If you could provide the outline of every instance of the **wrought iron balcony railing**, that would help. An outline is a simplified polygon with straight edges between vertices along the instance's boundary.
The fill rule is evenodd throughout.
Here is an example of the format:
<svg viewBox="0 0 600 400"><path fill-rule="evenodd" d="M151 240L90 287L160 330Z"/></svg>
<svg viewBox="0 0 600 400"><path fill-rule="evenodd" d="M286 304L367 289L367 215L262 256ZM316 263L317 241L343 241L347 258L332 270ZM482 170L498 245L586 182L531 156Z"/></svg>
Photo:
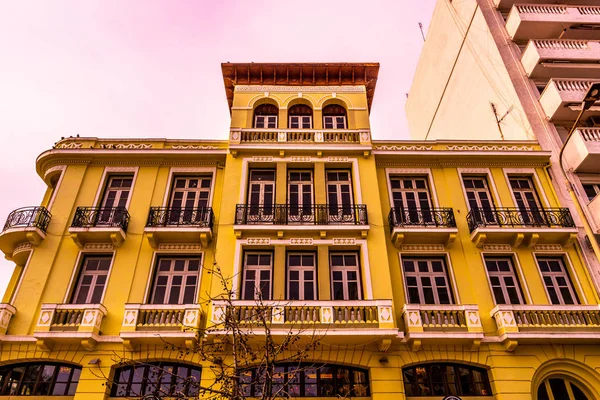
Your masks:
<svg viewBox="0 0 600 400"><path fill-rule="evenodd" d="M388 216L388 220L391 232L396 227L435 227L456 228L456 223L452 208L406 208L392 207Z"/></svg>
<svg viewBox="0 0 600 400"><path fill-rule="evenodd" d="M4 226L3 230L14 228L19 228L34 227L39 229L45 233L49 224L51 217L51 213L44 207L40 206L38 207L26 207L15 210L10 213Z"/></svg>
<svg viewBox="0 0 600 400"><path fill-rule="evenodd" d="M268 224L277 225L300 224L329 225L368 225L367 208L365 204L345 205L328 205L324 204L310 205L260 205L238 204L236 208L235 224L245 225L246 224Z"/></svg>
<svg viewBox="0 0 600 400"><path fill-rule="evenodd" d="M480 227L519 227L523 226L532 227L556 227L569 228L575 226L573 219L568 208L551 208L547 209L541 208L489 208L487 209L472 209L467 215L467 222L471 232Z"/></svg>
<svg viewBox="0 0 600 400"><path fill-rule="evenodd" d="M175 226L212 228L214 221L214 215L211 207L185 208L155 207L151 207L150 210L146 226L149 227L160 227Z"/></svg>
<svg viewBox="0 0 600 400"><path fill-rule="evenodd" d="M123 231L127 231L128 224L130 219L130 215L125 207L112 207L108 208L96 207L78 207L73 220L71 226L77 228L104 227L120 227Z"/></svg>

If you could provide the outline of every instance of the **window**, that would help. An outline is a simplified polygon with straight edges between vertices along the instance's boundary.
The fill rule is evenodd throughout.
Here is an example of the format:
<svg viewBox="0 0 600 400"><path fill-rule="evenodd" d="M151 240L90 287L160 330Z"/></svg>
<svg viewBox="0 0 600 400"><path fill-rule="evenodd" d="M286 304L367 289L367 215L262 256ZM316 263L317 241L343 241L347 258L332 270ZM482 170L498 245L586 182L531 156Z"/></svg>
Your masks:
<svg viewBox="0 0 600 400"><path fill-rule="evenodd" d="M398 223L423 224L432 222L433 218L431 211L431 205L428 186L426 177L392 176L390 180L392 195L393 206L395 209L395 216Z"/></svg>
<svg viewBox="0 0 600 400"><path fill-rule="evenodd" d="M322 110L323 120L323 127L326 129L346 129L347 125L346 110L343 106L337 105L326 105Z"/></svg>
<svg viewBox="0 0 600 400"><path fill-rule="evenodd" d="M126 207L131 188L133 177L129 176L111 176L108 180L101 203L101 208L98 217L97 225L110 225L118 222L122 219L124 214L123 211ZM121 209L123 210L114 210L114 208Z"/></svg>
<svg viewBox="0 0 600 400"><path fill-rule="evenodd" d="M554 257L545 257L539 258L537 260L548 295L552 304L559 304L563 305L567 304L578 304L578 300L575 291L574 291L568 274L565 268L562 258Z"/></svg>
<svg viewBox="0 0 600 400"><path fill-rule="evenodd" d="M360 270L357 253L332 253L330 256L330 263L332 282L333 300L357 300L362 299L360 276Z"/></svg>
<svg viewBox="0 0 600 400"><path fill-rule="evenodd" d="M64 364L56 363L28 363L24 364L19 364L7 365L0 367L0 395L9 396L72 396L75 394L81 371L81 367Z"/></svg>
<svg viewBox="0 0 600 400"><path fill-rule="evenodd" d="M272 129L277 128L277 118L279 110L277 106L270 104L262 104L255 108L254 113L254 128L265 128Z"/></svg>
<svg viewBox="0 0 600 400"><path fill-rule="evenodd" d="M403 369L403 376L406 396L454 396L492 396L492 392L490 386L486 370L467 365L444 363L438 364L427 364L419 365Z"/></svg>
<svg viewBox="0 0 600 400"><path fill-rule="evenodd" d="M512 259L508 257L485 257L485 263L496 304L524 304L519 284L513 265Z"/></svg>
<svg viewBox="0 0 600 400"><path fill-rule="evenodd" d="M248 220L253 221L255 220L264 222L273 221L275 188L275 170L250 170L250 176L248 198Z"/></svg>
<svg viewBox="0 0 600 400"><path fill-rule="evenodd" d="M291 106L288 111L289 121L289 129L312 129L312 111L311 107L301 104Z"/></svg>
<svg viewBox="0 0 600 400"><path fill-rule="evenodd" d="M193 304L195 300L198 285L201 257L160 257L157 263L151 299L152 304Z"/></svg>
<svg viewBox="0 0 600 400"><path fill-rule="evenodd" d="M600 184L583 184L583 187L586 195L589 201L592 201L600 192Z"/></svg>
<svg viewBox="0 0 600 400"><path fill-rule="evenodd" d="M243 280L242 289L242 299L247 300L261 299L266 300L271 300L271 294L272 259L272 253L264 252L248 252L244 254Z"/></svg>
<svg viewBox="0 0 600 400"><path fill-rule="evenodd" d="M353 201L352 184L350 171L338 171L328 170L326 173L326 177L328 209L328 220L335 223L348 222L354 222L354 208L352 207Z"/></svg>
<svg viewBox="0 0 600 400"><path fill-rule="evenodd" d="M166 396L170 396L178 398L189 397L195 397L199 395L199 391L201 372L200 367L185 364L167 363L159 363L153 364L146 363L142 364L122 367L116 369L110 397L139 397L149 395L154 395L162 398Z"/></svg>
<svg viewBox="0 0 600 400"><path fill-rule="evenodd" d="M495 223L495 215L493 211L494 207L487 180L485 176L474 177L472 176L463 176L463 182L467 197L467 202L475 221L479 223Z"/></svg>
<svg viewBox="0 0 600 400"><path fill-rule="evenodd" d="M449 283L446 271L445 260L441 258L425 259L427 258L407 258L403 260L403 266L409 303L414 304L452 304L453 302Z"/></svg>
<svg viewBox="0 0 600 400"><path fill-rule="evenodd" d="M287 291L289 300L316 300L316 255L313 253L295 253L288 253L288 278Z"/></svg>
<svg viewBox="0 0 600 400"><path fill-rule="evenodd" d="M537 395L537 400L588 400L588 398L580 388L577 383L570 379L556 378L552 378L544 380L538 388Z"/></svg>
<svg viewBox="0 0 600 400"><path fill-rule="evenodd" d="M112 256L108 255L97 256L85 255L83 261L83 265L81 269L73 297L72 303L77 304L96 304L101 303L112 259Z"/></svg>
<svg viewBox="0 0 600 400"><path fill-rule="evenodd" d="M313 175L312 171L298 171L290 170L288 173L288 205L289 203L288 218L289 222L313 222Z"/></svg>
<svg viewBox="0 0 600 400"><path fill-rule="evenodd" d="M284 365L276 366L273 375L272 393L264 395L269 396L276 395L281 398L296 397L363 397L370 396L368 385L368 370L336 365L300 364L296 363L292 365ZM263 367L241 371L239 380L243 396L259 398L263 396L264 378L267 374Z"/></svg>
<svg viewBox="0 0 600 400"><path fill-rule="evenodd" d="M205 209L209 204L209 198L211 186L211 176L198 176L194 177L175 177L172 190L168 222L177 225L205 221L208 219L208 210Z"/></svg>
<svg viewBox="0 0 600 400"><path fill-rule="evenodd" d="M525 224L531 224L531 223L544 225L545 223L544 219L540 211L542 207L531 178L529 177L511 177L509 180L516 202L517 207L521 213L521 218Z"/></svg>

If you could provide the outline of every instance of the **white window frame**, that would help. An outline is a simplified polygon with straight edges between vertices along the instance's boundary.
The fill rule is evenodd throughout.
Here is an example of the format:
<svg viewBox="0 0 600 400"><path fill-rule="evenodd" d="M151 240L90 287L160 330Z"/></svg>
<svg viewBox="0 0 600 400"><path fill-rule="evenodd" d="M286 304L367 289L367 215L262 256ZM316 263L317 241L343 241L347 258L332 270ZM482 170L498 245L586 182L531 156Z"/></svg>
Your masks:
<svg viewBox="0 0 600 400"><path fill-rule="evenodd" d="M199 176L211 176L211 184L209 196L209 207L212 207L215 188L215 183L217 175L217 167L195 167L191 168L181 167L171 167L169 170L169 175L163 198L162 205L164 207L170 207L171 195L174 182L176 178L184 176L188 177Z"/></svg>
<svg viewBox="0 0 600 400"><path fill-rule="evenodd" d="M502 200L499 195L493 176L489 168L459 168L457 169L459 176L459 182L463 192L463 198L465 202L466 209L470 210L466 188L465 189L463 178L474 176L485 177L488 184L488 188L490 191L492 203L498 208L503 208Z"/></svg>
<svg viewBox="0 0 600 400"><path fill-rule="evenodd" d="M427 193L427 198L428 206L430 209L434 208L430 189L429 177L425 175L399 175L393 174L389 176L391 199L391 203L392 207L395 207L394 198L394 193L400 193L402 198L402 202L405 204L404 209L409 210L406 206L406 193L411 193L415 194L415 201L418 205L417 209L423 209L420 207L418 193ZM402 186L404 180L410 180L415 183L415 187L407 189L402 187L398 189L394 189L391 182L395 180L400 181L400 186ZM426 184L424 189L420 188L416 188L416 182L422 180Z"/></svg>
<svg viewBox="0 0 600 400"><path fill-rule="evenodd" d="M291 198L291 185L298 185L302 187L306 185L310 185L311 191L311 206L315 206L314 174L312 170L304 169L288 169L287 194L287 204L291 206L290 196ZM300 180L291 180L291 173L310 174L310 181ZM303 193L300 191L298 191L298 198L299 200L297 205L299 209L304 206L303 201Z"/></svg>
<svg viewBox="0 0 600 400"><path fill-rule="evenodd" d="M248 270L252 270L256 272L254 283L254 292L252 298L254 300L258 300L256 296L260 287L260 272L265 271L269 271L269 294L268 299L261 299L264 300L271 300L273 297L273 275L274 253L270 251L258 251L246 250L243 255L243 260L242 271L240 297L242 299L246 299L246 273ZM268 255L270 258L270 266L265 266L255 265L249 266L247 261L249 255Z"/></svg>
<svg viewBox="0 0 600 400"><path fill-rule="evenodd" d="M512 199L514 207L517 207L517 202L514 193L510 184L510 177L526 177L530 178L534 189L541 206L541 208L550 208L550 203L541 183L538 174L534 168L503 168L502 170L505 177L506 183L510 192Z"/></svg>
<svg viewBox="0 0 600 400"><path fill-rule="evenodd" d="M288 124L288 129L312 129L313 127L313 117L310 115L289 115L288 121L289 125ZM304 118L308 118L309 123L309 127L308 128L303 126L304 124ZM292 127L293 122L296 118L297 119L298 127L296 128Z"/></svg>
<svg viewBox="0 0 600 400"><path fill-rule="evenodd" d="M514 264L514 260L512 256L506 255L498 256L500 255L483 255L484 266L493 300L497 306L499 304L495 296L491 280L492 276L500 278L500 288L505 299L509 300L510 298L507 288L505 284L504 277L512 277L515 283L515 287L517 290L517 294L520 301L517 305L522 305L526 304L522 288L521 287L521 282L520 278L517 274ZM489 271L487 267L487 261L498 261L501 260L507 260L510 270L509 272L503 271ZM501 303L504 304L512 304L510 303Z"/></svg>
<svg viewBox="0 0 600 400"><path fill-rule="evenodd" d="M71 304L98 304L102 302L104 293L108 282L108 275L112 261L112 256L98 254L96 255L89 254L84 257L74 289ZM109 260L108 265L108 269L104 270L88 271L85 270L90 259L105 259ZM85 301L82 303L75 303L76 300L81 290L82 284L82 280L84 276L92 276L92 281L89 285L89 289ZM91 300L97 284L98 278L101 276L105 276L105 281L103 285L101 294L98 303L92 303Z"/></svg>
<svg viewBox="0 0 600 400"><path fill-rule="evenodd" d="M560 303L556 305L565 305L563 297L560 291L560 286L557 286L556 277L562 276L569 285L569 291L574 301L573 305L579 305L583 303L579 299L579 294L575 287L574 283L571 279L571 275L565 259L562 255L537 255L536 253L535 257L537 269L540 275L543 287L544 287L549 304L554 305L547 288L544 278L546 274L551 278L553 287L556 290ZM560 260L559 261L563 271L559 272L542 272L540 265L540 260L544 261L544 259ZM580 293L583 293L580 288Z"/></svg>
<svg viewBox="0 0 600 400"><path fill-rule="evenodd" d="M293 299L296 300L318 300L317 270L317 252L297 252L291 251L286 254L287 266L286 292L288 300L292 300L290 296L291 291L290 286L292 280L290 275L292 271L297 271L299 275L297 282L299 287L298 286L299 299ZM291 266L289 261L291 256L312 256L313 260L313 266ZM304 284L311 281L306 281L303 273L307 271L313 271L313 277L312 281L313 289L313 299L305 299Z"/></svg>
<svg viewBox="0 0 600 400"><path fill-rule="evenodd" d="M363 298L362 277L360 259L360 254L356 251L331 251L329 254L329 259L331 286L331 298L334 299L334 282L333 273L340 271L342 272L343 298L344 297L343 301L353 301L349 299L350 295L348 285L349 281L346 272L355 270L357 278L358 300L364 299ZM356 265L352 266L345 265L343 266L333 266L331 260L331 256L341 256L351 255L355 257Z"/></svg>
<svg viewBox="0 0 600 400"><path fill-rule="evenodd" d="M75 263L75 268L73 268L70 279L69 278L68 288L65 293L62 303L69 304L71 299L74 298L77 282L83 263L85 256L104 256L111 257L111 263L107 275L106 283L102 295L101 302L103 301L109 284L113 266L116 257L116 253L113 249L106 251L101 251L83 250L78 253ZM29 259L26 267L23 272L22 276L24 276L29 263ZM19 286L17 289L21 286L19 281Z"/></svg>
<svg viewBox="0 0 600 400"><path fill-rule="evenodd" d="M274 207L276 203L276 193L277 173L276 169L272 168L253 168L248 171L247 195L246 200L246 206L251 204L250 200L252 192L251 187L252 183L260 185L260 190L259 195L260 199L258 204L252 204L259 207L264 206L264 196L265 192L264 187L266 182L272 183L273 187L273 197L272 206ZM252 181L252 173L257 171L265 171L273 172L273 181Z"/></svg>
<svg viewBox="0 0 600 400"><path fill-rule="evenodd" d="M167 276L167 283L164 296L168 297L172 288L172 281L174 276L182 276L181 290L179 294L179 300L177 305L183 305L189 303L183 303L183 298L185 293L186 281L188 276L196 276L196 287L192 304L196 303L201 283L201 274L203 261L202 254L198 255L181 255L170 254L172 255L162 254L155 259L152 275L151 286L147 304L171 304L175 305L175 303L165 303L163 298L163 303L154 303L154 298L157 285L157 281L160 276ZM175 260L185 260L186 269L187 268L191 259L199 259L198 271L190 271L186 270L182 271L175 271L171 270L167 271L159 271L160 264L163 259L167 259L171 261L171 269Z"/></svg>
<svg viewBox="0 0 600 400"><path fill-rule="evenodd" d="M258 129L277 129L277 124L278 116L276 115L255 115L253 128ZM262 122L264 126L262 128L258 127L257 127L259 120L259 118L264 120ZM268 126L272 124L273 125L272 127Z"/></svg>
<svg viewBox="0 0 600 400"><path fill-rule="evenodd" d="M105 190L108 184L110 178L114 176L119 176L132 175L132 182L130 192L126 203L125 208L129 209L129 206L132 199L135 187L139 169L139 167L106 167L103 172L95 197L93 204L94 207L100 207L103 205L101 203L103 199Z"/></svg>
<svg viewBox="0 0 600 400"><path fill-rule="evenodd" d="M323 129L333 129L331 130L347 129L347 116L343 115L325 115L327 116L323 116ZM332 128L327 128L326 126L328 118L329 119L331 119ZM337 119L338 118L343 118L343 122L342 126L339 126Z"/></svg>
<svg viewBox="0 0 600 400"><path fill-rule="evenodd" d="M490 189L490 185L488 181L488 175L474 174L473 175L467 174L463 174L460 178L464 191L466 203L468 210L471 211L471 207L469 203L468 192L472 190L479 192L485 191L489 197L489 200L493 209L495 206L495 200ZM485 190L475 188L471 189L472 188L466 188L465 183L465 179L470 180L475 180L479 179L484 182ZM478 203L480 203L478 195L476 199ZM480 208L483 209L483 207Z"/></svg>
<svg viewBox="0 0 600 400"><path fill-rule="evenodd" d="M431 288L433 293L435 305L448 305L459 304L455 299L454 293L450 276L448 272L447 261L447 257L437 256L416 256L403 257L401 267L404 277L404 281L407 303L412 304L430 304L428 303L424 303L424 294L423 287L419 278L424 276L429 277L432 284ZM435 281L436 276L445 278L447 291L449 296L450 303L446 304L440 303L438 289L439 287ZM417 280L417 288L419 295L419 303L410 303L409 290L408 282L407 281L409 277L415 277ZM404 267L404 262L409 260L415 262L415 271L407 273ZM431 261L441 261L443 270L442 272L433 272L431 265ZM426 261L428 264L431 271L425 272L418 271L418 261Z"/></svg>
<svg viewBox="0 0 600 400"><path fill-rule="evenodd" d="M391 179L398 177L420 177L422 176L427 178L427 182L429 193L429 198L432 208L439 208L439 203L437 193L430 168L386 168L386 174L388 193L388 199L390 207L394 207L393 193L391 189Z"/></svg>

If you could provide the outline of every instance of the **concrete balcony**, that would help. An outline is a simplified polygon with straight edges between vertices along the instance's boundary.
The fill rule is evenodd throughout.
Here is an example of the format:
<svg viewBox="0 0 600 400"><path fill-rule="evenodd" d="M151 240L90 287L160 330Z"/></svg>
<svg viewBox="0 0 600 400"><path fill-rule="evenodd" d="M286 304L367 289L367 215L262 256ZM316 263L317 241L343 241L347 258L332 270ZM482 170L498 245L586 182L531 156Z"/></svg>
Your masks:
<svg viewBox="0 0 600 400"><path fill-rule="evenodd" d="M402 310L402 316L404 320L405 332L404 339L414 351L418 351L422 344L452 343L461 344L470 344L474 350L479 347L481 340L484 336L477 305L439 305L405 304Z"/></svg>
<svg viewBox="0 0 600 400"><path fill-rule="evenodd" d="M0 249L4 253L6 258L13 261L18 265L24 265L33 247L39 245L45 237L47 229L51 219L51 215L45 207L26 207L12 211L9 215L0 236Z"/></svg>
<svg viewBox="0 0 600 400"><path fill-rule="evenodd" d="M554 3L558 4L565 3L565 1L557 0L501 0L494 0L494 4L497 8L501 10L506 11L510 10L515 4L522 4L524 3L528 5L547 5L550 3ZM598 0L575 0L577 1L570 0L569 2L578 4L579 5L589 5L591 6L598 5Z"/></svg>
<svg viewBox="0 0 600 400"><path fill-rule="evenodd" d="M149 242L153 248L157 248L161 243L201 243L203 247L206 247L213 237L213 233L214 215L211 207L191 208L152 207L150 210L147 223L144 231Z"/></svg>
<svg viewBox="0 0 600 400"><path fill-rule="evenodd" d="M240 326L246 326L248 330L258 335L264 329L263 324L268 324L272 335L288 336L292 331L302 336L323 335L325 341L339 337L343 337L351 343L360 343L364 341L365 336L380 338L379 347L381 351L387 350L391 344L391 340L398 336L398 330L394 321L394 314L391 300L312 301L304 300L259 301L247 300L235 300L231 302L214 300L211 307L211 327L207 329L207 334L226 334L225 323L228 317L235 319Z"/></svg>
<svg viewBox="0 0 600 400"><path fill-rule="evenodd" d="M577 128L566 145L563 156L563 160L566 165L579 173L600 173L600 128Z"/></svg>
<svg viewBox="0 0 600 400"><path fill-rule="evenodd" d="M585 342L597 343L600 333L600 306L595 305L498 305L490 313L497 325L497 334L507 350L511 351L520 343L581 343Z"/></svg>
<svg viewBox="0 0 600 400"><path fill-rule="evenodd" d="M408 209L396 208L392 207L388 215L388 223L392 241L397 248L401 248L401 244L443 244L450 248L455 240L458 232L452 208L438 208L424 209L420 208Z"/></svg>
<svg viewBox="0 0 600 400"><path fill-rule="evenodd" d="M103 208L99 207L78 207L77 209L69 231L73 240L79 247L83 248L86 243L112 243L113 246L120 247L123 242L126 238L126 233L130 217L126 208L122 207Z"/></svg>
<svg viewBox="0 0 600 400"><path fill-rule="evenodd" d="M33 335L37 340L38 347L44 350L50 350L55 343L66 344L80 344L87 350L93 350L99 337L102 320L106 313L106 308L101 304L43 304L40 313Z"/></svg>
<svg viewBox="0 0 600 400"><path fill-rule="evenodd" d="M525 71L528 76L533 79L568 78L577 78L600 79L600 42L594 41L557 39L550 39L546 40L531 40L527 45L522 55L521 61Z"/></svg>
<svg viewBox="0 0 600 400"><path fill-rule="evenodd" d="M555 39L561 36L561 39L594 40L600 39L600 6L578 6L562 4L516 4L511 9L506 22L506 28L509 35L512 40L519 43L525 43L531 39Z"/></svg>
<svg viewBox="0 0 600 400"><path fill-rule="evenodd" d="M120 335L124 345L128 350L133 350L137 344L165 344L184 345L190 348L197 343L202 313L198 304L175 305L171 304L126 304Z"/></svg>
<svg viewBox="0 0 600 400"><path fill-rule="evenodd" d="M558 79L551 79L546 86L540 97L539 101L547 116L550 121L570 126L573 124L581 110L583 100L589 89L596 81L592 80ZM600 117L600 101L585 112L585 119L593 116Z"/></svg>
<svg viewBox="0 0 600 400"><path fill-rule="evenodd" d="M8 326L12 317L16 312L16 308L10 304L4 303L0 303L0 340L1 342L1 337L5 335L8 329Z"/></svg>
<svg viewBox="0 0 600 400"><path fill-rule="evenodd" d="M577 238L577 230L569 210L565 208L545 209L494 208L490 209L472 209L467 215L467 221L471 234L471 240L479 249L485 244L509 244L513 247L518 247L523 243L530 247L539 244L559 244L565 247L571 246Z"/></svg>

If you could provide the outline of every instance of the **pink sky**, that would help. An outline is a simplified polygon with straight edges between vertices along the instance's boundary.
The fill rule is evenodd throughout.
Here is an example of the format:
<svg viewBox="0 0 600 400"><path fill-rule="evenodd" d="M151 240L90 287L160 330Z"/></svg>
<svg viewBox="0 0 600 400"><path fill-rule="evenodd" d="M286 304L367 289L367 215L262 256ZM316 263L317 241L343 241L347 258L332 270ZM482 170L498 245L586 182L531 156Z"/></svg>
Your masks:
<svg viewBox="0 0 600 400"><path fill-rule="evenodd" d="M0 197L0 220L2 224L12 209L40 204L45 186L35 172L35 158L63 136L203 138L227 138L229 117L220 68L220 62L380 62L381 66L371 116L373 138L408 138L404 104L423 43L418 22L428 27L435 0L305 1L183 0L104 0L38 1L3 1L0 15L0 181L4 190ZM13 269L12 263L0 259L0 292L4 291Z"/></svg>

